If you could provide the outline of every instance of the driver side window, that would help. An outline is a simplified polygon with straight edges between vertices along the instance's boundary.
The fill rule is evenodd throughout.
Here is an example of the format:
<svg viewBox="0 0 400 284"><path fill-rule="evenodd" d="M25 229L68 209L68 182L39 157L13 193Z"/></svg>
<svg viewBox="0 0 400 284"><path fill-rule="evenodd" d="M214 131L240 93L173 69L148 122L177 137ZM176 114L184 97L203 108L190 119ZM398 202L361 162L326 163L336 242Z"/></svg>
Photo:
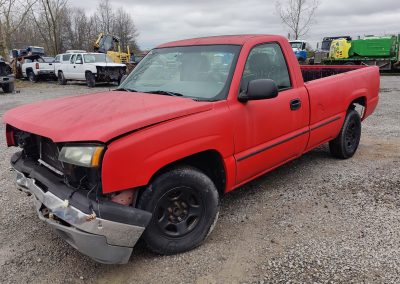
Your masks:
<svg viewBox="0 0 400 284"><path fill-rule="evenodd" d="M252 49L248 57L242 77L240 88L240 92L246 92L248 84L250 81L258 79L271 79L275 82L279 90L284 90L292 87L286 62L279 44L275 43L268 43L266 44L258 45Z"/></svg>
<svg viewBox="0 0 400 284"><path fill-rule="evenodd" d="M70 59L70 63L72 64L76 61L75 60L76 55L74 55L76 54L72 55Z"/></svg>

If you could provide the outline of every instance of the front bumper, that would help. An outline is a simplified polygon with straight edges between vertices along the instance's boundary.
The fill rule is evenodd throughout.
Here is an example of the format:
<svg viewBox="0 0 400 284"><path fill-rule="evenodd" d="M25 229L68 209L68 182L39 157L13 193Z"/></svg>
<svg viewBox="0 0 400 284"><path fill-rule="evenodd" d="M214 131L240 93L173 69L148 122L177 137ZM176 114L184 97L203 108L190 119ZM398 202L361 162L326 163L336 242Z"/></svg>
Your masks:
<svg viewBox="0 0 400 284"><path fill-rule="evenodd" d="M17 174L17 185L20 190L32 194L34 197L36 208L39 218L48 224L66 241L73 247L82 253L101 263L112 264L123 264L128 262L135 244L140 237L151 218L151 213L131 207L124 206L117 204L96 203L92 202L94 211L87 210L90 201L85 196L78 192L74 193L70 199L68 199L73 190L63 184L57 184L50 179L41 178L43 173L38 168L32 167L31 163L15 157L13 157L12 164ZM116 212L125 212L129 215L134 213L135 217L127 219L126 213L119 219L118 215L112 214ZM67 192L63 195L55 193L60 189ZM96 213L96 217L93 218L93 211Z"/></svg>

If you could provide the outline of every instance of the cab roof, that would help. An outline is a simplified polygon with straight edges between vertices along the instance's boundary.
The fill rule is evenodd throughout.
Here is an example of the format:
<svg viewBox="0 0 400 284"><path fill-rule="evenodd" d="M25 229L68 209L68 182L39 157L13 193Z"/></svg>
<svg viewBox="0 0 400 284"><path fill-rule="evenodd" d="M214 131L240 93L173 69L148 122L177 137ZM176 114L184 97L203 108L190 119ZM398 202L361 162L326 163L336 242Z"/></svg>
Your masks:
<svg viewBox="0 0 400 284"><path fill-rule="evenodd" d="M273 35L253 34L247 34L245 35L228 35L218 36L204 37L188 39L176 41L171 42L160 45L156 48L172 47L179 46L204 45L222 44L239 45L244 45L245 42L253 38L258 37L274 37Z"/></svg>

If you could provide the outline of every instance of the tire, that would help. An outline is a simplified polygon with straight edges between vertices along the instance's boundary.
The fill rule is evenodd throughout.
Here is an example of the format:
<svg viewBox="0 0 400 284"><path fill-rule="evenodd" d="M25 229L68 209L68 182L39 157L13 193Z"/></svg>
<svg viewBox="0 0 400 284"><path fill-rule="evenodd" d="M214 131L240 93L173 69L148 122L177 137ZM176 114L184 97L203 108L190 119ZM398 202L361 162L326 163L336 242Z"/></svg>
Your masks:
<svg viewBox="0 0 400 284"><path fill-rule="evenodd" d="M87 86L90 88L96 87L95 86L95 75L91 72L89 71L85 73L86 81Z"/></svg>
<svg viewBox="0 0 400 284"><path fill-rule="evenodd" d="M31 82L36 83L37 81L37 77L34 73L33 71L29 71L28 74L28 80Z"/></svg>
<svg viewBox="0 0 400 284"><path fill-rule="evenodd" d="M361 119L359 114L356 110L352 109L347 112L347 114L344 123L340 132L338 136L333 140L329 142L329 147L331 154L335 157L342 159L348 159L354 155L358 147L360 141L361 135Z"/></svg>
<svg viewBox="0 0 400 284"><path fill-rule="evenodd" d="M211 179L206 175L197 169L190 167L178 167L162 174L155 178L145 190L140 197L138 203L138 208L151 212L153 216L142 237L151 251L156 253L169 255L184 252L192 249L200 245L211 232L218 218L219 208L219 197L217 189Z"/></svg>
<svg viewBox="0 0 400 284"><path fill-rule="evenodd" d="M7 83L9 84L4 84L1 86L4 93L12 93L14 91L14 87L15 87L14 83Z"/></svg>
<svg viewBox="0 0 400 284"><path fill-rule="evenodd" d="M59 71L58 74L58 81L59 85L65 85L67 84L67 80L65 78L65 76L64 76L62 71Z"/></svg>

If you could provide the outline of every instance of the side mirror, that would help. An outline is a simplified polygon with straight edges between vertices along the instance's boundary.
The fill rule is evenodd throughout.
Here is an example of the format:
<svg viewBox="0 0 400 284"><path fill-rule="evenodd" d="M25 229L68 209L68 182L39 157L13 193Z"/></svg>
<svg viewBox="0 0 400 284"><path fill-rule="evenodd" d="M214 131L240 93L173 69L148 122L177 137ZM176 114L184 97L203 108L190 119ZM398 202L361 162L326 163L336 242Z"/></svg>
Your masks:
<svg viewBox="0 0 400 284"><path fill-rule="evenodd" d="M278 88L276 84L273 80L269 79L257 79L249 82L247 88L247 92L240 93L238 99L242 102L246 102L250 100L258 100L269 99L274 98L278 96Z"/></svg>
<svg viewBox="0 0 400 284"><path fill-rule="evenodd" d="M83 64L82 60L81 59L77 59L75 62L75 64Z"/></svg>
<svg viewBox="0 0 400 284"><path fill-rule="evenodd" d="M129 76L126 74L122 76L120 80L119 85L124 82L122 81L126 81L124 80Z"/></svg>

